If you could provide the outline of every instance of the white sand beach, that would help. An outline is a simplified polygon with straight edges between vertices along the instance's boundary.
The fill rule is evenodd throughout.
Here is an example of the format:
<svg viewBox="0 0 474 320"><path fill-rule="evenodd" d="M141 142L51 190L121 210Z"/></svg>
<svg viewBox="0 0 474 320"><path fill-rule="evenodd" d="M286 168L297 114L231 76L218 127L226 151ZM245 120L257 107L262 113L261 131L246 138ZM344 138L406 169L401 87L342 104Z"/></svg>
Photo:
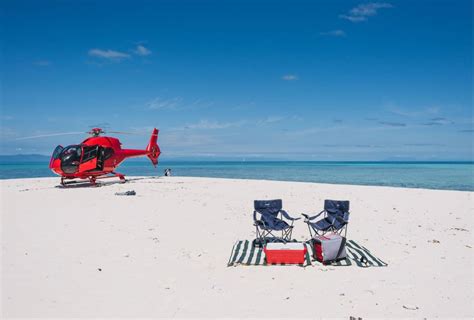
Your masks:
<svg viewBox="0 0 474 320"><path fill-rule="evenodd" d="M3 318L102 317L146 317L191 318L218 317L243 318L250 317L291 318L348 317L461 318L474 318L473 213L473 192L448 191L288 182L199 178L168 177L164 178L133 178L126 184L115 183L95 188L57 188L59 178L1 180L1 314ZM322 209L324 199L351 200L351 211L348 238L357 241L387 263L387 267L340 267L315 265L304 268L297 266L246 266L226 267L232 247L237 240L255 238L252 217L254 199L268 199L283 198L284 208L293 216L300 216L300 212L315 213ZM294 238L304 240L310 237L306 225L300 220L295 223ZM136 190L137 196L116 196L114 192Z"/></svg>

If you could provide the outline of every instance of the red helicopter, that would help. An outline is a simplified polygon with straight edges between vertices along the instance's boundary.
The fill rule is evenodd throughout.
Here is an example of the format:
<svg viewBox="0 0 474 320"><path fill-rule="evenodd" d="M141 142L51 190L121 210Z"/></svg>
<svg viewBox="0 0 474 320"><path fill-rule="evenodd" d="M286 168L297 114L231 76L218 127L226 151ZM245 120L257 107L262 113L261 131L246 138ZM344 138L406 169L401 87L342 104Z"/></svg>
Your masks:
<svg viewBox="0 0 474 320"><path fill-rule="evenodd" d="M157 143L158 131L155 127L152 133L148 144L145 150L127 149L122 149L120 140L114 137L100 136L106 133L100 128L94 128L88 133L92 135L79 144L63 147L60 145L56 147L53 153L48 167L55 173L61 176L61 185L65 186L68 183L64 180L81 179L88 179L92 185L96 185L96 179L119 177L122 183L126 181L124 175L114 171L126 158L147 156L155 167L158 163L158 158L161 152Z"/></svg>

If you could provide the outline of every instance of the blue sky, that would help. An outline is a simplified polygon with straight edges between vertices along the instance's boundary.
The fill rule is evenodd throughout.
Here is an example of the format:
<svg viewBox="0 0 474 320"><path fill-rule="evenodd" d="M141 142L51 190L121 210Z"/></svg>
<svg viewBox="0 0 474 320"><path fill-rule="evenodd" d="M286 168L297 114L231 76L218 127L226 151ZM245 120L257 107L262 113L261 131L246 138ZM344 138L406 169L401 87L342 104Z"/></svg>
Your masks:
<svg viewBox="0 0 474 320"><path fill-rule="evenodd" d="M84 137L71 135L39 139L14 140L19 137L59 132L85 131L96 124L111 130L149 132L154 125L160 129L159 141L165 158L335 160L473 160L472 76L472 1L466 1L224 1L1 1L1 154L34 153L49 154L57 143L65 145L80 142ZM125 147L144 147L148 138L144 136L120 136Z"/></svg>

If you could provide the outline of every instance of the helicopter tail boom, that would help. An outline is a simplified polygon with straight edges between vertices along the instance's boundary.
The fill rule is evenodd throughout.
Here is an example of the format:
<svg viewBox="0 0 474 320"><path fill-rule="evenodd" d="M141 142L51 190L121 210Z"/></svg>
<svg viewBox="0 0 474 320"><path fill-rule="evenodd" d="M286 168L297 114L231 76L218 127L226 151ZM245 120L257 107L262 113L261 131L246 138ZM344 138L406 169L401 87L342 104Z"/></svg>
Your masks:
<svg viewBox="0 0 474 320"><path fill-rule="evenodd" d="M145 150L129 149L121 149L122 154L122 158L120 162L127 158L147 156L155 167L158 163L158 158L161 153L160 149L157 143L158 134L158 130L155 128L152 133L148 144Z"/></svg>

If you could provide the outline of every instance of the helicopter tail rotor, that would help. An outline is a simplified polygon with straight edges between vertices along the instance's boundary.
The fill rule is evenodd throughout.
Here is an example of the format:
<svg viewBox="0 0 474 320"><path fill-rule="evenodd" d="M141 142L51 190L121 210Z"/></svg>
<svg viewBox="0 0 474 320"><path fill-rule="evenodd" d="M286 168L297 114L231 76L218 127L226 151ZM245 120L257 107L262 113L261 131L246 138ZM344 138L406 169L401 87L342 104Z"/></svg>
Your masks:
<svg viewBox="0 0 474 320"><path fill-rule="evenodd" d="M157 143L158 133L158 131L155 127L150 138L149 144L147 146L145 150L149 152L148 157L151 161L155 167L158 163L158 158L161 152L159 147Z"/></svg>

